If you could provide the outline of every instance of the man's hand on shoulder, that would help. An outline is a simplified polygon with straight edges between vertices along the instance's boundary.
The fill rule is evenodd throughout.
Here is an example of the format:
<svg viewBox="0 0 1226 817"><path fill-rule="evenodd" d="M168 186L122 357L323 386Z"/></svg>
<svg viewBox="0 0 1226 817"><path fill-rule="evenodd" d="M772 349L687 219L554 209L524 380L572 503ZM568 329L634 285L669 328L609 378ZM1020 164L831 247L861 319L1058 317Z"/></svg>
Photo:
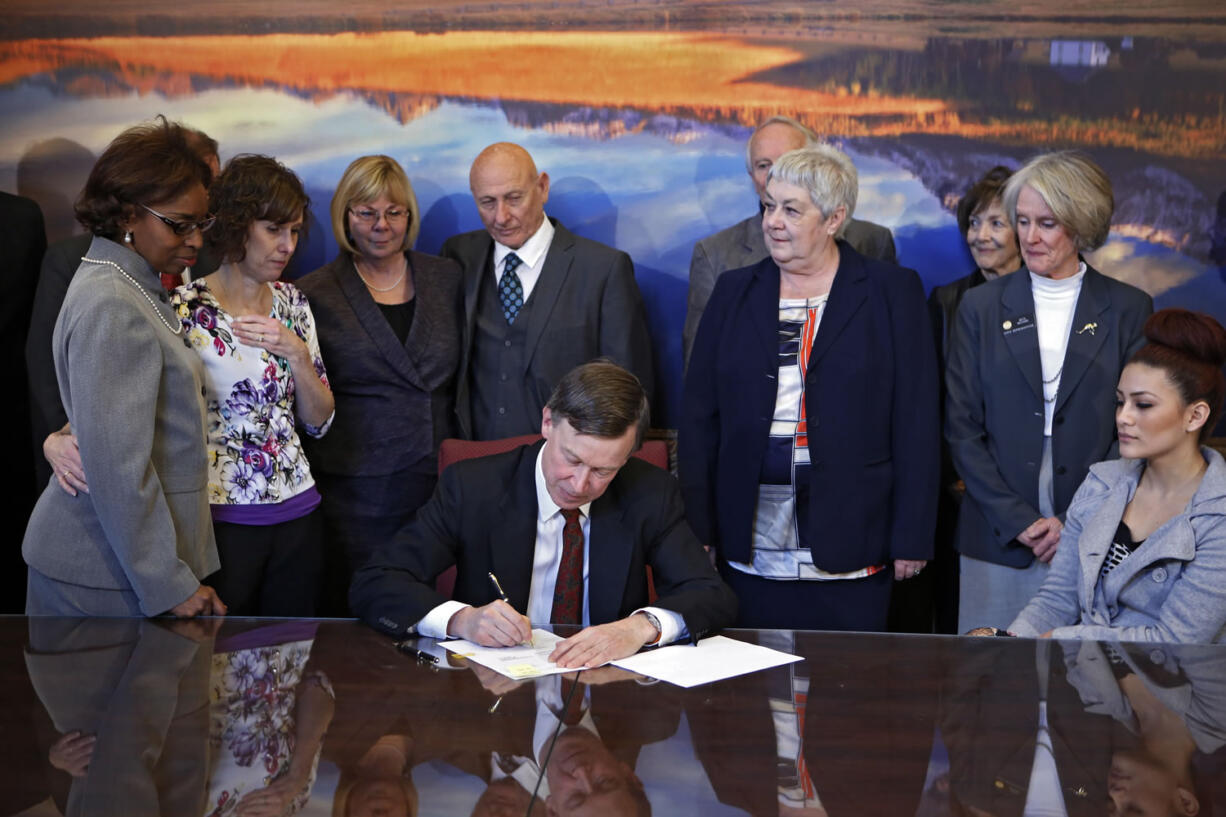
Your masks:
<svg viewBox="0 0 1226 817"><path fill-rule="evenodd" d="M645 645L655 640L660 633L644 613L636 613L628 617L614 622L589 627L558 644L548 659L562 668L588 668L597 666L632 655Z"/></svg>
<svg viewBox="0 0 1226 817"><path fill-rule="evenodd" d="M482 646L492 647L515 646L531 640L531 626L528 618L517 612L512 606L500 599L480 607L465 607L454 614L447 625L447 635L459 637Z"/></svg>

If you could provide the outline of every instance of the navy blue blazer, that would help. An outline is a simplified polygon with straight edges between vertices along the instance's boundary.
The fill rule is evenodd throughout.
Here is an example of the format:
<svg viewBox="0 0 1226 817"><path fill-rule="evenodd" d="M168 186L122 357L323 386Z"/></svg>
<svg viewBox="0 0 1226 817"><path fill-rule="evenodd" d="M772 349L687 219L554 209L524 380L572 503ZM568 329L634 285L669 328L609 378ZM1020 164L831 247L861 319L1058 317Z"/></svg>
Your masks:
<svg viewBox="0 0 1226 817"><path fill-rule="evenodd" d="M1013 540L1039 517L1038 478L1042 457L1044 422L1042 375L1030 274L1024 269L969 290L958 308L946 373L947 405L945 432L955 467L967 486L957 525L956 548L963 555L998 564L1026 568L1033 560L1033 551ZM1142 327L1152 311L1152 299L1140 290L1087 268L1075 309L1054 410L1052 436L1054 512L1061 518L1092 463L1115 456L1114 394L1122 368L1143 342Z"/></svg>
<svg viewBox="0 0 1226 817"><path fill-rule="evenodd" d="M921 282L914 271L864 257L839 240L840 263L813 346L804 385L811 462L809 543L815 565L829 572L846 572L899 559L928 559L932 557L939 464L936 358ZM720 275L700 323L687 373L679 441L680 474L688 518L698 537L730 561L749 561L761 470L777 395L780 271L769 256L756 265Z"/></svg>

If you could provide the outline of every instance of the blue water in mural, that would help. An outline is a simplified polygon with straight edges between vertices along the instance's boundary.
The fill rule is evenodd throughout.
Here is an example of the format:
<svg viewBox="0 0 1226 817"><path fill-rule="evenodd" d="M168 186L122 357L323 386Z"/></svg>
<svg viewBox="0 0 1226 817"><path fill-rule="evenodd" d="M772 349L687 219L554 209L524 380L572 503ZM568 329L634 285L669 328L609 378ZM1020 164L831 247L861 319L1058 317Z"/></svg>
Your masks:
<svg viewBox="0 0 1226 817"><path fill-rule="evenodd" d="M432 253L452 234L481 227L467 188L470 160L488 143L504 140L522 143L552 180L547 212L579 234L626 250L634 260L656 346L660 401L656 420L675 425L680 399L680 332L684 317L689 259L695 240L752 214L756 204L743 161L748 128L625 111L594 111L572 106L517 106L496 101L448 101L404 123L358 94L341 93L319 102L280 89L212 88L173 98L134 92L97 98L67 93L56 78L34 76L0 89L0 188L29 194L29 185L49 166L44 154L75 157L75 163L58 160L61 209L44 205L53 239L69 229L67 205L95 156L122 127L160 113L198 126L220 141L223 160L241 151L274 154L301 175L315 204L310 232L287 275L294 277L327 262L337 252L327 215L331 193L345 166L359 154L386 153L401 162L413 181L424 218L417 249ZM895 141L877 138L844 144L862 174L857 216L889 226L895 232L900 262L917 270L927 289L968 273L972 264L943 195L1002 159L1018 164L1028 152L948 138L899 157ZM1221 266L1150 240L1117 237L1090 259L1102 270L1149 290L1159 306L1191 305L1226 318L1226 290ZM559 121L637 117L636 129L612 139L595 130L555 127ZM1143 194L1143 188L1121 189L1117 179L1117 207ZM1199 194L1200 222L1209 197ZM957 166L933 176L932 166Z"/></svg>

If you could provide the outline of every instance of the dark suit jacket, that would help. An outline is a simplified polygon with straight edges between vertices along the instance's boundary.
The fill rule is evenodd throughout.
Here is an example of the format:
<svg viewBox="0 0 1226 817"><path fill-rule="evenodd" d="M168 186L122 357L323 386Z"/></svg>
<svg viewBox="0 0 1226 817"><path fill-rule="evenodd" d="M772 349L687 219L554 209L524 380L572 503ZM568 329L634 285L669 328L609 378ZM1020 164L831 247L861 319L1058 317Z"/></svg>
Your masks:
<svg viewBox="0 0 1226 817"><path fill-rule="evenodd" d="M1039 517L1038 478L1042 454L1044 422L1042 376L1030 276L1026 268L968 291L958 309L946 374L947 396L945 430L955 468L967 485L959 516L956 545L961 554L999 564L1023 568L1033 561L1033 552L1013 539ZM1114 396L1121 369L1143 342L1142 326L1152 311L1152 299L1141 290L1106 277L1089 267L1076 306L1054 410L1052 444L1054 510L1061 517L1092 463L1111 457L1115 439Z"/></svg>
<svg viewBox="0 0 1226 817"><path fill-rule="evenodd" d="M350 595L350 605L370 626L400 636L445 599L432 585L438 575L454 564L457 568L454 599L479 606L498 598L487 573L497 574L513 608L527 610L536 535L537 505L535 479L537 454L543 441L505 453L458 463L445 470L433 497L418 513L417 518L388 543L355 576ZM632 457L591 507L588 603L592 625L616 621L649 604L645 568L650 565L659 599L653 605L682 614L692 638L697 639L732 622L736 608L735 596L720 580L686 522L675 481L666 472Z"/></svg>
<svg viewBox="0 0 1226 817"><path fill-rule="evenodd" d="M455 262L412 251L407 252L416 292L413 324L403 345L356 273L351 257L343 253L328 264L295 282L307 296L316 322L321 351L336 404L335 420L327 436L307 442L312 470L340 476L377 476L396 473L435 454L439 440L452 435L452 402L460 342L459 315L460 270Z"/></svg>
<svg viewBox="0 0 1226 817"><path fill-rule="evenodd" d="M944 421L944 408L946 400L945 372L958 306L968 290L987 282L981 270L975 269L972 273L947 284L933 288L928 299L929 315L933 331L935 348L938 355L938 378L942 425ZM943 489L958 479L949 452L948 445L943 438L941 459L942 473L941 481ZM946 492L942 489L941 500L945 500Z"/></svg>
<svg viewBox="0 0 1226 817"><path fill-rule="evenodd" d="M652 353L644 304L635 279L632 259L625 253L573 234L552 218L556 231L532 295L524 358L523 385L530 416L539 416L557 382L572 368L605 355L637 375L651 399L654 387ZM493 240L485 230L479 230L451 237L444 244L439 254L457 260L463 268L464 318L456 406L461 436L471 440L473 426L470 415L469 370L474 340L481 276L492 274ZM539 432L539 423L519 433Z"/></svg>
<svg viewBox="0 0 1226 817"><path fill-rule="evenodd" d="M0 581L5 601L0 603L0 612L20 613L25 587L25 576L18 553L25 524L44 479L36 481L35 462L42 460L41 443L43 438L32 434L29 392L27 388L27 369L23 353L38 276L38 267L46 242L42 213L36 203L24 198L0 192L0 246L5 266L0 278L0 372L11 393L0 409L0 424L15 440L15 450L10 449L7 470L11 479L0 505L0 549L6 555L2 563L6 579ZM54 384L54 371L48 358L47 375Z"/></svg>
<svg viewBox="0 0 1226 817"><path fill-rule="evenodd" d="M29 370L32 412L32 431L36 447L36 467L40 488L50 479L51 471L42 454L42 443L48 434L62 427L68 419L61 400L55 375L52 351L52 334L69 286L93 240L91 234L81 234L58 241L48 247L43 258L30 319L29 333L25 343L26 360ZM219 265L218 259L206 249L202 249L196 266L192 268L192 279L214 272Z"/></svg>
<svg viewBox="0 0 1226 817"><path fill-rule="evenodd" d="M815 565L830 572L846 572L897 559L931 559L939 462L935 358L920 280L915 272L865 258L840 240L840 263L812 349L805 387L811 463L809 540ZM748 561L761 470L777 396L779 269L769 257L755 266L722 274L704 314L687 374L679 442L679 462L688 518L702 542L717 548L724 559Z"/></svg>
<svg viewBox="0 0 1226 817"><path fill-rule="evenodd" d="M700 240L695 244L690 266L687 311L683 331L683 347L684 361L688 365L699 323L719 275L727 271L753 265L770 256L764 241L761 209L757 214ZM853 218L847 222L843 239L864 256L896 264L896 251L892 233L883 226Z"/></svg>

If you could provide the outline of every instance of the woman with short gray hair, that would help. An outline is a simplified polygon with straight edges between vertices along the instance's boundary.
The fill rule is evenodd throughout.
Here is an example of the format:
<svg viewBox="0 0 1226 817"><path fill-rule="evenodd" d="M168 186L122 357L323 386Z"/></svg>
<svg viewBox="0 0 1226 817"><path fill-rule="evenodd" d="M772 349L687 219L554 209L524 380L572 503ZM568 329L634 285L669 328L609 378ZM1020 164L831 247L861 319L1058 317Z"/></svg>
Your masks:
<svg viewBox="0 0 1226 817"><path fill-rule="evenodd" d="M946 436L954 463L966 486L955 538L961 561L959 631L978 626L1007 627L1040 586L1059 545L1065 510L1092 463L1114 455L1114 389L1125 362L1142 342L1141 329L1153 306L1148 294L1100 274L1086 263L1081 253L1099 248L1107 239L1113 207L1112 187L1104 171L1083 153L1061 152L1038 155L1010 177L1002 197L1018 237L1025 269L968 291L958 311L948 360Z"/></svg>
<svg viewBox="0 0 1226 817"><path fill-rule="evenodd" d="M765 189L763 231L770 256L754 266L721 274L700 324L687 374L679 440L680 474L689 520L701 539L716 552L720 573L740 599L738 626L800 629L885 630L892 578L903 579L917 575L931 555L938 471L936 365L921 283L915 272L863 257L839 238L856 205L858 177L849 157L827 144L786 152L773 166Z"/></svg>

